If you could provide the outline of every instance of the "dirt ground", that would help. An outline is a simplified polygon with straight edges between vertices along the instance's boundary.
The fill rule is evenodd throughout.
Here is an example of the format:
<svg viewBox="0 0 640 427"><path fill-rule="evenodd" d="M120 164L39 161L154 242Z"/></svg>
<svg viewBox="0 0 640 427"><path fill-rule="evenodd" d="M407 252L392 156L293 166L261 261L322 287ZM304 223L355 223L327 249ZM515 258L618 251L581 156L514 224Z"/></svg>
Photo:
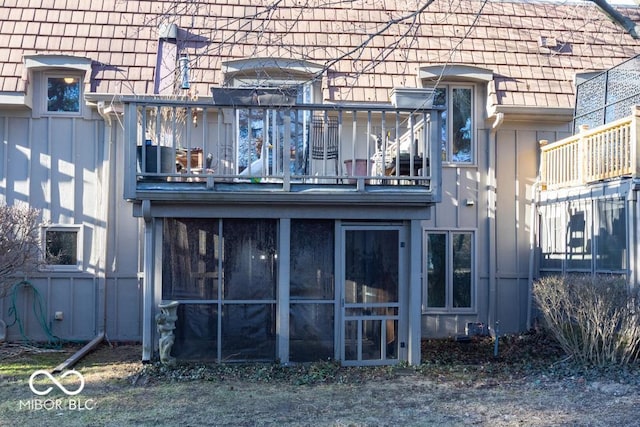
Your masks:
<svg viewBox="0 0 640 427"><path fill-rule="evenodd" d="M294 367L283 367L275 364L246 366L190 364L168 369L157 364L140 364L141 346L135 345L101 346L81 360L74 368L84 376L85 385L80 394L66 397L46 376L34 382L37 391L51 386L56 389L44 397L36 396L29 387L29 377L36 369L50 369L67 358L75 349L59 352L39 353L0 345L0 425L35 426L398 426L458 426L462 425L511 426L640 426L640 377L636 369L593 370L572 366L558 350L543 341L520 343L515 337L511 342L505 342L498 357L494 357L491 342L428 341L423 344L424 363L419 367L343 368L330 362ZM58 378L72 390L70 378Z"/></svg>

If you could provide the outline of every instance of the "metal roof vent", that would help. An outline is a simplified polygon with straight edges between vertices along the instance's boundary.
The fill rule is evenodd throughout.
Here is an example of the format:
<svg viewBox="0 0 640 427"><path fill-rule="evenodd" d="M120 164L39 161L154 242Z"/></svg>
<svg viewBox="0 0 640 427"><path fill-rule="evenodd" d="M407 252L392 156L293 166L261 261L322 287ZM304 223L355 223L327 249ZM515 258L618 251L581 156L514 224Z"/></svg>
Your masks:
<svg viewBox="0 0 640 427"><path fill-rule="evenodd" d="M177 38L178 28L176 24L161 24L158 29L159 30L158 35L158 39L171 40L176 40Z"/></svg>
<svg viewBox="0 0 640 427"><path fill-rule="evenodd" d="M558 48L558 42L556 38L555 37L539 36L538 41L538 43L539 47L543 48L554 49Z"/></svg>

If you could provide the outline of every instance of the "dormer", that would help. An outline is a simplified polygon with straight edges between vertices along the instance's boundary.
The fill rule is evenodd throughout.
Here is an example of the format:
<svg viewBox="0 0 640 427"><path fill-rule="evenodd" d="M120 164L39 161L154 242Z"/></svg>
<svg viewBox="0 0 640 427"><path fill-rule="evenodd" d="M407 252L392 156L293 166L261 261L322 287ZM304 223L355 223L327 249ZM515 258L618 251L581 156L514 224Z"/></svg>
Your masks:
<svg viewBox="0 0 640 427"><path fill-rule="evenodd" d="M83 116L88 113L84 100L84 93L90 82L92 61L88 58L64 55L25 55L24 61L27 78L25 105L32 109L34 117L47 116Z"/></svg>

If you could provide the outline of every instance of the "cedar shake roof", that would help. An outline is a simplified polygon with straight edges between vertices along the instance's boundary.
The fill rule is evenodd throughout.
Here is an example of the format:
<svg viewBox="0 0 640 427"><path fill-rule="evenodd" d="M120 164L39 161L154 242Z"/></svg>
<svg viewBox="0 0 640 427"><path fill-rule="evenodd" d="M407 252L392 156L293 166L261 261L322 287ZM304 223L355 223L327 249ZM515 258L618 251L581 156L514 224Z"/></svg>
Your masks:
<svg viewBox="0 0 640 427"><path fill-rule="evenodd" d="M4 0L0 25L0 93L26 92L27 86L26 55L72 55L92 60L91 75L85 79L87 91L114 94L153 94L159 44L158 29L161 24L176 23L179 28L177 40L178 51L189 54L191 89L204 96L210 95L210 88L224 86L223 64L229 61L253 58L281 58L305 61L327 69L322 75L323 98L330 102L389 102L391 87L422 87L418 76L422 67L447 64L470 65L490 70L495 78L489 85L490 104L512 106L572 107L574 94L574 74L582 72L607 69L640 52L640 44L612 22L591 2L567 3L454 0L436 0L414 17L389 25L390 21L409 15L425 4L428 0L357 0L346 2L319 0L203 0L194 2L102 0ZM640 10L636 8L617 8L634 22L640 22ZM540 41L546 37L550 47L540 47Z"/></svg>

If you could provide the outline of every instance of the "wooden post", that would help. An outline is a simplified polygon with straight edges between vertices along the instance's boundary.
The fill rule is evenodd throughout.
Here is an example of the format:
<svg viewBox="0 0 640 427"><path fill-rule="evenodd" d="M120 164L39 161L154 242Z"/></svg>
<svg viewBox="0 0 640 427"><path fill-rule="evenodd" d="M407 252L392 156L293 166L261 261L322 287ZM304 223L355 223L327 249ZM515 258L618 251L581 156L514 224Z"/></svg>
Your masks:
<svg viewBox="0 0 640 427"><path fill-rule="evenodd" d="M589 130L589 124L583 124L579 126L580 132L580 136L578 140L578 154L577 158L578 164L576 165L578 173L577 180L580 185L585 185L585 179L588 175L585 169L587 167L588 161L585 161L585 156L593 157L594 153L587 152L589 147L586 146L584 134Z"/></svg>
<svg viewBox="0 0 640 427"><path fill-rule="evenodd" d="M640 142L640 106L636 105L632 107L632 119L630 129L630 144L631 168L634 179L640 176L640 150L638 150L638 145Z"/></svg>
<svg viewBox="0 0 640 427"><path fill-rule="evenodd" d="M545 153L545 152L542 148L548 145L548 140L544 139L539 141L539 145L541 149L540 159L539 175L540 185L541 190L546 190L547 187L548 177L549 179L547 170L548 164L548 159L549 153Z"/></svg>

